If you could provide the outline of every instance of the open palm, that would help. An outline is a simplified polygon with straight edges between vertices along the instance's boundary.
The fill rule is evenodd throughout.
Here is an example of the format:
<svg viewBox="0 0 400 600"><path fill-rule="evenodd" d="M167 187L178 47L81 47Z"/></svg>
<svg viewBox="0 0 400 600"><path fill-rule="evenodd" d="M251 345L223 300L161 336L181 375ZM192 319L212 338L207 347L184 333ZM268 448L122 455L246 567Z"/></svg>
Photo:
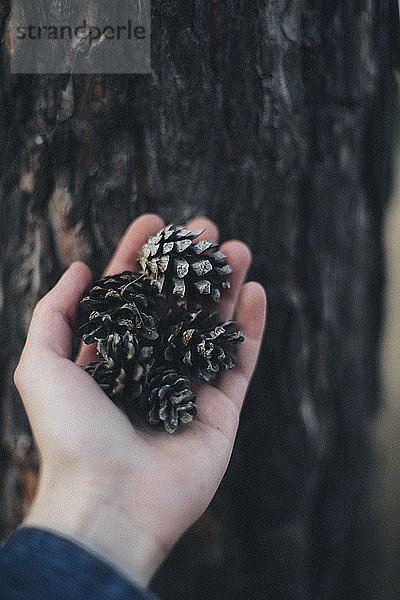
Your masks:
<svg viewBox="0 0 400 600"><path fill-rule="evenodd" d="M247 246L237 241L228 241L221 247L233 269L231 287L218 307L224 320L235 317L246 341L238 347L237 367L221 376L213 386L202 384L196 388L198 414L192 423L183 426L174 434L133 427L126 416L113 404L96 383L80 366L95 359L95 347L82 346L76 364L70 360L72 338L79 300L91 282L91 271L82 263L74 263L57 284L41 301L35 309L25 347L15 375L15 380L26 408L41 456L41 474L38 494L27 520L28 525L44 525L79 537L105 553L142 583L146 583L165 555L182 534L203 512L211 500L228 465L237 429L241 407L258 355L265 319L265 295L262 288L254 282L243 284L251 259ZM165 225L158 216L149 214L138 218L127 230L104 274L113 274L126 270L136 270L137 253L147 236ZM206 219L198 219L188 224L189 229L205 228L204 238L217 239L218 233L214 224Z"/></svg>

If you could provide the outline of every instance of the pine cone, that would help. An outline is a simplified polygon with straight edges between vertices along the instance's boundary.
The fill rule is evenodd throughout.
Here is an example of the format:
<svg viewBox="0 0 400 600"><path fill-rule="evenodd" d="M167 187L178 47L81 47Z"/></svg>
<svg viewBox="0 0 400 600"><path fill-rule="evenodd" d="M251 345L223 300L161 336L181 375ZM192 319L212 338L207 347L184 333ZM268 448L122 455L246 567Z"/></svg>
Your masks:
<svg viewBox="0 0 400 600"><path fill-rule="evenodd" d="M236 323L232 321L220 322L220 313L203 310L192 313L182 310L177 313L170 313L163 323L163 336L164 360L175 365L180 365L179 369L190 376L209 382L215 379L220 371L224 369L232 369L235 365L236 344L243 342L244 338L242 331L236 330Z"/></svg>
<svg viewBox="0 0 400 600"><path fill-rule="evenodd" d="M103 360L99 362L91 363L85 366L85 370L90 373L108 396L113 399L119 399L129 409L132 400L140 397L147 384L148 377L154 362L154 350L152 346L140 347L136 337L131 331L126 331L122 337L117 333L111 334L104 340L98 341L98 354Z"/></svg>
<svg viewBox="0 0 400 600"><path fill-rule="evenodd" d="M226 256L218 250L218 244L214 242L203 240L196 243L192 241L205 230L188 230L183 226L169 225L154 235L148 237L148 241L142 248L139 255L139 263L142 271L150 276L153 284L160 293L167 294L172 294L182 299L190 295L211 297L215 301L219 301L221 293L219 289L231 287L225 278L231 274L232 269L225 261ZM212 254L207 252L213 250Z"/></svg>
<svg viewBox="0 0 400 600"><path fill-rule="evenodd" d="M155 308L155 290L142 275L126 271L122 273L100 279L80 302L80 326L78 332L83 341L87 344L106 339L110 334L117 333L123 336L126 330L134 332L137 336L146 340L154 340L158 338L156 313Z"/></svg>
<svg viewBox="0 0 400 600"><path fill-rule="evenodd" d="M175 369L165 369L165 367L159 367L152 372L149 381L144 403L147 411L147 419L150 424L163 428L169 433L173 433L181 423L189 423L197 413L196 404L196 395L191 391L188 378L178 374Z"/></svg>

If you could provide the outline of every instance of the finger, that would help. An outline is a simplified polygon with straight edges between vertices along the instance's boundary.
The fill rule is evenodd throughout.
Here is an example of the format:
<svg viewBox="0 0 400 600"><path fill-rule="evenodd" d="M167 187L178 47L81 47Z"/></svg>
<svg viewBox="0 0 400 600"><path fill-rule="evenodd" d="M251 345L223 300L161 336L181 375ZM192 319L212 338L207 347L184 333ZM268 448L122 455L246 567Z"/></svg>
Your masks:
<svg viewBox="0 0 400 600"><path fill-rule="evenodd" d="M216 387L223 392L240 408L241 408L248 386L256 365L261 345L265 325L266 313L266 296L263 287L259 284L255 282L249 282L243 286L239 295L236 314L236 318L239 329L244 333L244 342L237 347L236 367L232 370L225 373L217 383Z"/></svg>
<svg viewBox="0 0 400 600"><path fill-rule="evenodd" d="M125 232L118 245L111 259L104 272L104 275L112 275L126 270L133 271L137 271L137 261L139 252L141 248L146 241L146 236L157 233L164 225L162 218L155 214L151 213L147 213L135 219Z"/></svg>
<svg viewBox="0 0 400 600"><path fill-rule="evenodd" d="M22 361L27 355L35 357L39 361L41 353L50 352L65 358L70 358L73 330L76 324L78 304L85 290L91 285L92 275L88 266L80 262L74 262L62 276L54 288L47 293L40 301L35 308L30 325L26 342L21 358Z"/></svg>
<svg viewBox="0 0 400 600"><path fill-rule="evenodd" d="M192 230L201 229L205 229L195 240L196 242L202 240L218 241L219 235L218 229L214 222L206 217L197 217L189 222L187 225L187 229Z"/></svg>
<svg viewBox="0 0 400 600"><path fill-rule="evenodd" d="M105 276L120 273L126 270L133 271L137 271L137 261L139 252L142 246L146 241L147 235L154 234L164 226L164 222L157 214L147 213L134 220L124 234L103 274ZM76 360L77 364L84 365L96 360L96 343L89 345L82 343Z"/></svg>
<svg viewBox="0 0 400 600"><path fill-rule="evenodd" d="M232 319L234 315L236 305L242 285L245 279L251 263L251 252L248 246L242 242L234 240L230 240L221 246L221 250L227 257L227 262L232 268L232 273L228 279L231 288L223 290L221 302L218 308L223 321Z"/></svg>

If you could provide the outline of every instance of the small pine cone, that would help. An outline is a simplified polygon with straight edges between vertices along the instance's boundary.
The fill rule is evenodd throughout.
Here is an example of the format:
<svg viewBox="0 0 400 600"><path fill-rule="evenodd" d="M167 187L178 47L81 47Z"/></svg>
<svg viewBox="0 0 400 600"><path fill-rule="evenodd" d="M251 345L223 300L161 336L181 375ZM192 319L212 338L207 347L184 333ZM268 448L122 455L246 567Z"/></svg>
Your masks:
<svg viewBox="0 0 400 600"><path fill-rule="evenodd" d="M232 321L221 322L219 313L202 310L193 313L182 311L178 313L172 313L165 319L163 339L164 354L163 359L175 365L180 365L180 370L188 375L208 382L214 380L222 369L232 369L235 365L236 345L244 341L243 333L236 329L236 323Z"/></svg>
<svg viewBox="0 0 400 600"><path fill-rule="evenodd" d="M147 384L148 377L154 362L154 350L152 346L140 346L134 334L127 330L122 337L117 333L109 335L105 340L98 341L98 354L104 360L86 365L85 370L90 373L108 396L112 399L118 399L129 409L131 401L140 397Z"/></svg>
<svg viewBox="0 0 400 600"><path fill-rule="evenodd" d="M163 367L158 367L150 375L145 401L148 422L152 425L162 428L169 433L174 433L181 423L189 423L197 413L196 404L196 395L191 391L188 378L178 374L175 369L170 369Z"/></svg>
<svg viewBox="0 0 400 600"><path fill-rule="evenodd" d="M155 308L155 290L142 275L126 271L122 273L100 279L80 302L80 313L79 317L80 325L78 332L83 341L87 344L106 339L108 335L115 333L123 335L126 330L131 331L145 340L154 340L158 338L156 313Z"/></svg>
<svg viewBox="0 0 400 600"><path fill-rule="evenodd" d="M160 293L175 295L178 299L183 299L190 295L195 297L202 296L208 297L217 302L221 294L220 289L230 287L225 278L232 273L232 269L225 261L226 256L218 250L218 243L204 240L196 242L192 241L205 230L188 230L183 226L169 225L154 235L148 237L148 241L142 248L139 255L139 263L142 271L150 276L153 284Z"/></svg>

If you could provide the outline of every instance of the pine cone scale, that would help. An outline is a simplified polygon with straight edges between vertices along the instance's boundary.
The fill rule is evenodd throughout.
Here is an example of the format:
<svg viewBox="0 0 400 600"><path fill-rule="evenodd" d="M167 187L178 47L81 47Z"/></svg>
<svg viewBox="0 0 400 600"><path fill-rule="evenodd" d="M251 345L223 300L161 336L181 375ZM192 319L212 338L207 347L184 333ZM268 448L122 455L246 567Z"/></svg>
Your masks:
<svg viewBox="0 0 400 600"><path fill-rule="evenodd" d="M175 259L174 262L174 269L176 274L178 278L182 279L188 274L189 270L189 264L186 260L182 259Z"/></svg>

